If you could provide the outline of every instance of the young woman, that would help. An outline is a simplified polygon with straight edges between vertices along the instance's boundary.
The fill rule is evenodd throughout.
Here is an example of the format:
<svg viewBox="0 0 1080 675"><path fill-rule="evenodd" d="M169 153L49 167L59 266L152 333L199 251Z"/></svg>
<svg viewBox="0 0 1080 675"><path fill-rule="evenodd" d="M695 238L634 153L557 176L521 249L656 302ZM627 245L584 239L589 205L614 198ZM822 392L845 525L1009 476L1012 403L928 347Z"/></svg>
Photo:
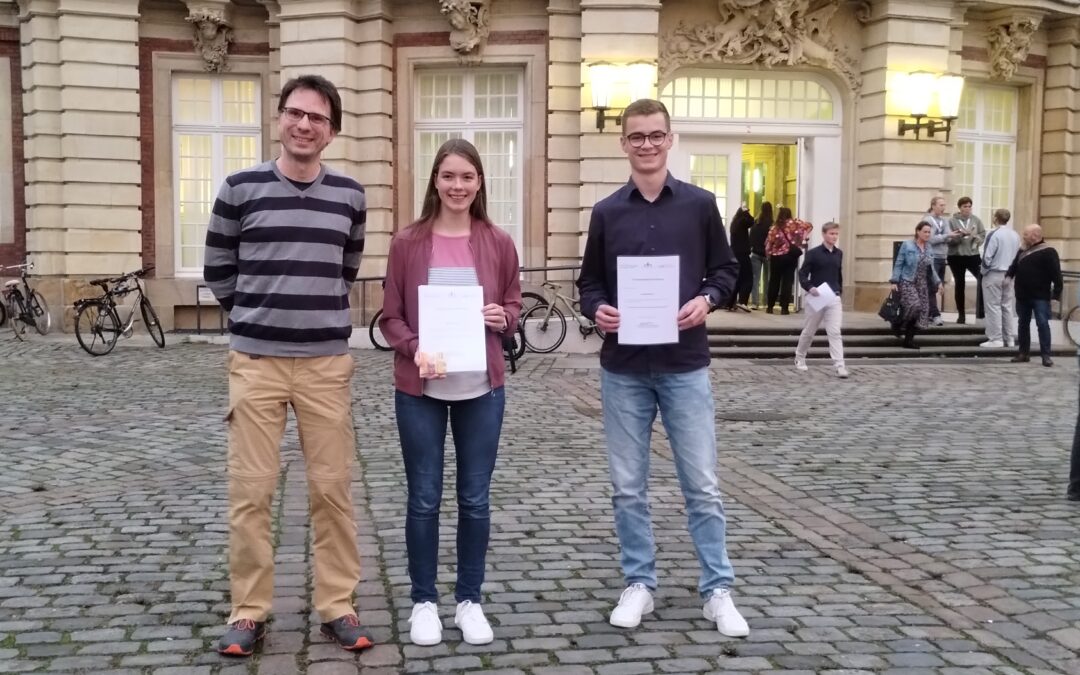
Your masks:
<svg viewBox="0 0 1080 675"><path fill-rule="evenodd" d="M912 341L917 328L926 328L930 319L930 298L942 283L934 264L934 257L929 242L931 235L931 225L924 221L917 224L914 239L906 241L902 244L898 253L890 281L893 291L899 291L902 311L900 324L893 325L898 337L903 334L903 347L911 349L919 348Z"/></svg>
<svg viewBox="0 0 1080 675"><path fill-rule="evenodd" d="M762 306L761 297L766 296L769 283L769 274L766 248L767 236L773 224L773 209L770 202L764 201L761 207L761 211L750 232L751 250L751 260L753 275L751 298L751 309L757 310Z"/></svg>
<svg viewBox="0 0 1080 675"><path fill-rule="evenodd" d="M436 153L419 220L395 236L390 247L380 329L395 352L394 368L396 415L408 485L408 503L405 529L413 608L410 620L410 637L416 645L434 645L442 641L442 622L438 615L436 582L439 540L439 511L442 494L445 438L448 418L456 447L458 520L457 543L456 624L469 644L487 644L494 636L480 605L490 527L489 491L503 420L505 370L501 336L516 327L521 307L518 260L513 240L487 218L484 173L477 149L466 140L450 139ZM425 285L482 285L487 371L438 374L418 351L419 315L418 286Z"/></svg>
<svg viewBox="0 0 1080 675"><path fill-rule="evenodd" d="M812 227L810 223L793 218L791 210L785 206L778 209L777 219L767 236L766 249L769 259L770 274L767 297L767 313L773 313L774 306L779 296L782 315L790 314L789 305L793 300L793 288L798 262Z"/></svg>

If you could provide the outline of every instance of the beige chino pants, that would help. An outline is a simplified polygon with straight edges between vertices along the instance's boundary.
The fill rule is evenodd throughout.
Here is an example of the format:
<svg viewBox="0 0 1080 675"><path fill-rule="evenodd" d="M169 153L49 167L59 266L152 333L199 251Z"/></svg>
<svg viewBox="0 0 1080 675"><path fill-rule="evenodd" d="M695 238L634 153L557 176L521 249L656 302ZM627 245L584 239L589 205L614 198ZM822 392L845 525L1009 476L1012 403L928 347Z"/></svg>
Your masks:
<svg viewBox="0 0 1080 675"><path fill-rule="evenodd" d="M254 356L230 350L228 357L229 389L229 449L228 453L230 542L229 559L232 610L229 623L244 618L264 622L271 610L274 564L271 525L271 503L279 482L280 447L289 403L294 409L306 468L314 541L314 606L324 622L355 612L351 596L360 577L360 562L351 497L351 482L355 451L350 385L356 362L350 355L302 358Z"/></svg>

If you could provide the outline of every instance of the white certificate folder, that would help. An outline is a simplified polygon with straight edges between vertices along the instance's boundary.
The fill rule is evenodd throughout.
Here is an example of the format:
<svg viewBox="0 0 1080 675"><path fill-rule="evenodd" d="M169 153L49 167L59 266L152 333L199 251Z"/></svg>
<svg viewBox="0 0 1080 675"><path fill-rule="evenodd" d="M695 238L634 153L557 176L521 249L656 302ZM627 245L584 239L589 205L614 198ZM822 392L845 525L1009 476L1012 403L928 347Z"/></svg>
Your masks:
<svg viewBox="0 0 1080 675"><path fill-rule="evenodd" d="M419 350L430 355L441 355L446 365L446 372L487 371L486 338L483 317L483 288L479 286L458 286L422 285L418 287L419 297Z"/></svg>
<svg viewBox="0 0 1080 675"><path fill-rule="evenodd" d="M679 256L618 256L617 261L617 288L620 323L617 335L619 344L632 345L665 344L677 343L679 339L678 323L679 299Z"/></svg>

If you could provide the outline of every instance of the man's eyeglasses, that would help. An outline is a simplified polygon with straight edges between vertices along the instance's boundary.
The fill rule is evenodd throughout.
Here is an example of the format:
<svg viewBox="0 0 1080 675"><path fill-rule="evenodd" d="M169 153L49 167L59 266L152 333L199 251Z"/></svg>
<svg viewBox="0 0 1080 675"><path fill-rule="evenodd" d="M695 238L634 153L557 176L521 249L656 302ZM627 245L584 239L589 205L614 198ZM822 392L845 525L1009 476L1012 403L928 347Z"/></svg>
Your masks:
<svg viewBox="0 0 1080 675"><path fill-rule="evenodd" d="M296 108L288 107L283 107L280 111L289 122L298 123L306 116L312 126L319 127L329 127L332 121L327 117L318 113L310 112Z"/></svg>
<svg viewBox="0 0 1080 675"><path fill-rule="evenodd" d="M647 138L651 145L655 147L661 145L667 138L669 134L666 132L657 131L647 135L642 133L634 133L626 136L627 140L632 147L638 148L643 147Z"/></svg>

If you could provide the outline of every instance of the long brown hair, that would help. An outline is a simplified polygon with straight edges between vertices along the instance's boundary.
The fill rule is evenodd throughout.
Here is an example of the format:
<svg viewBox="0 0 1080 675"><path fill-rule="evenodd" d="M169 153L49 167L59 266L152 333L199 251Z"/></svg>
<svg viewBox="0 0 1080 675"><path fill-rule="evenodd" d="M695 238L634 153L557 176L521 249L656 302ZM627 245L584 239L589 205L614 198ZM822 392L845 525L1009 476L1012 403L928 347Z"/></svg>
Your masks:
<svg viewBox="0 0 1080 675"><path fill-rule="evenodd" d="M464 139L454 138L445 142L436 153L431 170L420 217L414 224L421 227L430 227L440 210L441 203L436 185L436 180L440 165L450 155L457 155L469 162L474 167L480 180L480 186L470 208L470 214L474 220L478 220L488 225L492 224L486 209L486 183L484 171L479 153L473 144Z"/></svg>

